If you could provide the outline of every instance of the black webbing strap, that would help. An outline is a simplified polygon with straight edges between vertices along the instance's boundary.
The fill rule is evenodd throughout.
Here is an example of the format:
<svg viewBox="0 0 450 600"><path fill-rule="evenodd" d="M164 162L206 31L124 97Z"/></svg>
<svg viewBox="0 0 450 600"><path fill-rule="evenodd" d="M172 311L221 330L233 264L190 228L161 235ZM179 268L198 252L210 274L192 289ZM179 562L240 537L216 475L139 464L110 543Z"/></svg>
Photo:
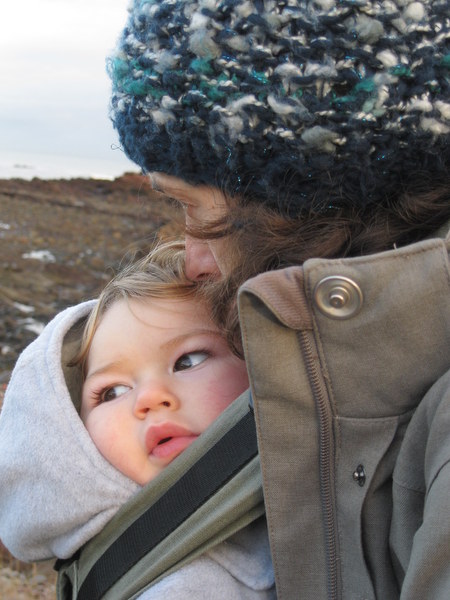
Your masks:
<svg viewBox="0 0 450 600"><path fill-rule="evenodd" d="M253 411L251 409L154 504L126 529L107 549L94 565L81 586L77 596L78 600L97 600L137 562L173 531L210 497L226 483L229 479L255 456L258 452Z"/></svg>

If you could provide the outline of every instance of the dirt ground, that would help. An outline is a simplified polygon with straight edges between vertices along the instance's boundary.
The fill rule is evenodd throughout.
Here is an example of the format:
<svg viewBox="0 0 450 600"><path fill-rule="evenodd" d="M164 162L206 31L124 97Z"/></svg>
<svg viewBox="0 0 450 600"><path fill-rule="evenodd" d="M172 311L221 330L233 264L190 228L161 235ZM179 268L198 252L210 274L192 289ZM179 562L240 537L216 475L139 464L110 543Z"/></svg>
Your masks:
<svg viewBox="0 0 450 600"><path fill-rule="evenodd" d="M0 383L5 383L21 349L31 341L46 322L63 308L95 296L117 269L126 254L129 258L134 252L145 251L157 236L175 235L181 229L173 222L179 222L180 209L154 197L145 177L129 174L113 181L80 179L49 181L35 179L28 181L13 179L0 181L0 252L2 260L0 266Z"/></svg>
<svg viewBox="0 0 450 600"><path fill-rule="evenodd" d="M113 181L80 179L47 181L37 179L26 181L16 179L0 180L0 362L0 408L12 368L21 350L33 340L45 324L58 312L68 306L96 296L105 283L118 268L124 257L146 251L157 237L165 238L179 235L181 231L181 214L178 208L155 198L145 177L129 174ZM0 543L0 600L27 600L37 598L44 600L55 598L55 573L51 563L26 564L14 559Z"/></svg>

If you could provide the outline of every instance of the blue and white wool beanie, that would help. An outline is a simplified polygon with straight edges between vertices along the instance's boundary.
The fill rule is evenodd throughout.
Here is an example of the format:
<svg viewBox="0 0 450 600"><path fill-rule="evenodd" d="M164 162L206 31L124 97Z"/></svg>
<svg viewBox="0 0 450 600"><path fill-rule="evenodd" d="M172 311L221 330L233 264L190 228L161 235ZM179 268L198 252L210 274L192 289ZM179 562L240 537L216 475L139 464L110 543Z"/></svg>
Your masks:
<svg viewBox="0 0 450 600"><path fill-rule="evenodd" d="M162 171L195 184L218 185L232 195L240 195L297 214L303 209L353 206L392 201L400 189L425 171L433 178L448 173L450 120L450 29L449 0L132 0L127 24L108 66L113 85L111 116L126 154L146 171Z"/></svg>

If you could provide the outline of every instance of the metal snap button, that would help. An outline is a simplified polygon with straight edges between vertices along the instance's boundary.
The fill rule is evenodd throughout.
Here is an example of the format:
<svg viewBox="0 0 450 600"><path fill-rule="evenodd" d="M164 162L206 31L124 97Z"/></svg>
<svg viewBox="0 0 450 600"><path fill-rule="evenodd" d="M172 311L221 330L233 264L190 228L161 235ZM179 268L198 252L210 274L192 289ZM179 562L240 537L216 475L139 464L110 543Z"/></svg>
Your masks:
<svg viewBox="0 0 450 600"><path fill-rule="evenodd" d="M366 475L364 467L362 464L359 464L353 473L353 478L355 482L357 482L360 487L364 486L366 482Z"/></svg>
<svg viewBox="0 0 450 600"><path fill-rule="evenodd" d="M361 308L363 300L363 295L359 286L352 280L343 276L330 276L319 281L315 287L313 296L316 304L320 311L327 316L336 319L347 319L357 314Z"/></svg>

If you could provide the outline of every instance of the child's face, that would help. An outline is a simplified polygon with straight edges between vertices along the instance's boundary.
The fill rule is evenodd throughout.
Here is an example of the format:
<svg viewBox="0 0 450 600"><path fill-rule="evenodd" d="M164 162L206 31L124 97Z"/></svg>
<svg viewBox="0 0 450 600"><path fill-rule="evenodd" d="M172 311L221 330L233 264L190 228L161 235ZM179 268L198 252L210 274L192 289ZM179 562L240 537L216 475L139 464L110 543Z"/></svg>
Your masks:
<svg viewBox="0 0 450 600"><path fill-rule="evenodd" d="M193 442L239 394L249 387L245 363L233 355L211 320L207 309L199 303L191 300L151 300L147 301L118 301L111 306L103 317L94 336L88 357L87 374L82 393L81 417L96 446L106 459L129 478L142 485L150 481Z"/></svg>

